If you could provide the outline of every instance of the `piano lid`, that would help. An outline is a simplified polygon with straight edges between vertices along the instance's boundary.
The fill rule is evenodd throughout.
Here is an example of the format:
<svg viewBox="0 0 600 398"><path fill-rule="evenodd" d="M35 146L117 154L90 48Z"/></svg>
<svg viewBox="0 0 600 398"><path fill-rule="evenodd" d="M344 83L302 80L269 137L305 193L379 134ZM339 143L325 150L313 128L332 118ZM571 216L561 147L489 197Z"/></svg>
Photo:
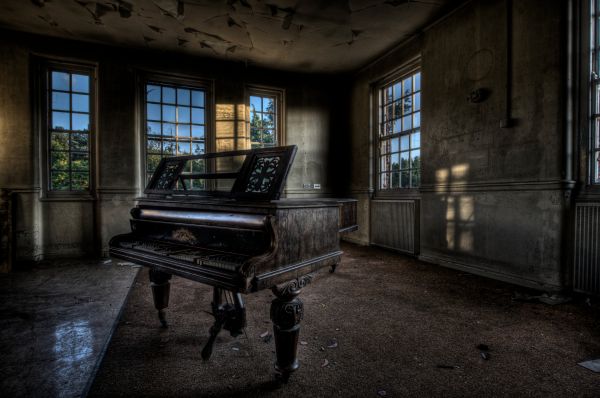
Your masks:
<svg viewBox="0 0 600 398"><path fill-rule="evenodd" d="M241 199L253 201L267 201L276 200L280 197L290 168L297 150L296 145L289 146L213 153L189 156L167 157L161 160L144 192L153 195L183 195L226 196L236 199Z"/></svg>

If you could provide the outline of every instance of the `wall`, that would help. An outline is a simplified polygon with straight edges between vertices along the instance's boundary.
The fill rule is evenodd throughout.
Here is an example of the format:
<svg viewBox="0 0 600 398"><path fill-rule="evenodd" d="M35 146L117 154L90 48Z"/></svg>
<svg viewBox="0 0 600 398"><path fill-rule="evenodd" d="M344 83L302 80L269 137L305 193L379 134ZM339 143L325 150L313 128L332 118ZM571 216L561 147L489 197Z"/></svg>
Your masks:
<svg viewBox="0 0 600 398"><path fill-rule="evenodd" d="M244 106L245 84L257 84L285 89L286 132L285 145L295 144L300 147L286 187L287 196L299 197L334 194L339 184L330 175L331 153L329 144L348 131L348 121L338 119L348 95L344 78L324 75L294 74L250 67L243 64L160 52L133 50L48 38L2 30L0 37L0 188L12 192L14 213L13 233L17 259L20 263L52 257L97 255L106 252L108 240L114 235L128 230L129 209L134 205L134 199L141 191L140 165L141 161L139 121L137 117L138 76L140 71L174 74L213 80L216 121L216 150L243 149L247 142ZM32 111L34 99L33 80L34 56L65 58L97 63L98 69L98 107L95 184L92 200L52 200L42 198L40 139ZM309 190L302 188L305 183L321 183L322 190Z"/></svg>
<svg viewBox="0 0 600 398"><path fill-rule="evenodd" d="M370 97L373 84L419 54L422 67L422 187L414 200L420 202L420 259L524 285L551 290L561 288L565 281L565 255L564 234L568 212L568 198L573 182L565 180L563 109L563 86L564 4L539 0L523 2L495 0L491 1L472 1L442 21L428 28L416 38L359 72L356 77L352 95L352 150L355 155L352 170L352 192L361 199L361 225L368 225L371 212L378 212L377 200L381 195L372 188L372 139ZM469 94L480 87L490 93L482 103L467 102ZM349 238L361 243L370 243L372 234L368 229L362 228Z"/></svg>

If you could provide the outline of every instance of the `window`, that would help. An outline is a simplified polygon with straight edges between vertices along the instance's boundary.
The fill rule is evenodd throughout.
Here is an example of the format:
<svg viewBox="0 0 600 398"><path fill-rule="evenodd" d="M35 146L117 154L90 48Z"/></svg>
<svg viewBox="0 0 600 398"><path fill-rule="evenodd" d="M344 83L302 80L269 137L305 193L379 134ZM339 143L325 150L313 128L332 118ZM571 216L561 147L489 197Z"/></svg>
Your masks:
<svg viewBox="0 0 600 398"><path fill-rule="evenodd" d="M91 185L91 155L93 107L92 84L93 69L89 68L69 67L51 63L46 67L47 107L46 117L47 151L48 167L47 171L48 191L89 193Z"/></svg>
<svg viewBox="0 0 600 398"><path fill-rule="evenodd" d="M207 122L206 88L189 85L178 85L153 82L147 82L145 86L145 90L146 176L148 182L162 157L181 155L193 155L205 153Z"/></svg>
<svg viewBox="0 0 600 398"><path fill-rule="evenodd" d="M590 167L591 179L592 184L600 184L600 58L600 2L596 1L591 1L591 25L590 29L591 59L591 112L592 116L591 125L590 153L591 163Z"/></svg>
<svg viewBox="0 0 600 398"><path fill-rule="evenodd" d="M421 100L420 96L421 74L418 70L410 73L381 86L378 91L378 143L379 147L378 176L378 186L380 190L385 190L401 188L416 188L420 186L420 120Z"/></svg>
<svg viewBox="0 0 600 398"><path fill-rule="evenodd" d="M281 90L274 90L255 88L249 88L248 93L249 119L250 131L250 144L251 148L275 147L283 144L281 113L280 111L283 95Z"/></svg>

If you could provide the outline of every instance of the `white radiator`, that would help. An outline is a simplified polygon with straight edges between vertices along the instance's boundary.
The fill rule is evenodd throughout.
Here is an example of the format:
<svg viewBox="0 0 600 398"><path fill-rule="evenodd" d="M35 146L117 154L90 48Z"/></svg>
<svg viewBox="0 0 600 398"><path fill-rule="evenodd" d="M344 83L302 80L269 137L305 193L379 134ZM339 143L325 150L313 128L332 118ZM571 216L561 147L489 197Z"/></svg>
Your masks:
<svg viewBox="0 0 600 398"><path fill-rule="evenodd" d="M419 245L418 241L419 233L419 224L418 201L414 200L373 200L371 203L371 244L404 252L415 255L419 253Z"/></svg>

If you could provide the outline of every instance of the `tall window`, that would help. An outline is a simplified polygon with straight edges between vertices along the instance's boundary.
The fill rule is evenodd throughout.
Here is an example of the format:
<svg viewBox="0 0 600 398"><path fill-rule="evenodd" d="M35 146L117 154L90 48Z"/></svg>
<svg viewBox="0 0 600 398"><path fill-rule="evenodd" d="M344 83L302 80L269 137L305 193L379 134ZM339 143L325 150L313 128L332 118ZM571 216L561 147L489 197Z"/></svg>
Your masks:
<svg viewBox="0 0 600 398"><path fill-rule="evenodd" d="M590 155L591 159L591 183L600 184L600 58L600 2L591 0L591 27L590 31L591 53L591 112L592 116L591 125Z"/></svg>
<svg viewBox="0 0 600 398"><path fill-rule="evenodd" d="M274 90L251 88L248 92L248 96L251 148L273 147L283 144L281 113L282 91Z"/></svg>
<svg viewBox="0 0 600 398"><path fill-rule="evenodd" d="M400 188L416 188L420 186L420 165L421 161L420 150L420 121L421 99L420 95L421 83L421 73L416 71L382 86L378 93L378 117L379 161L378 169L379 183L379 189L386 190Z"/></svg>
<svg viewBox="0 0 600 398"><path fill-rule="evenodd" d="M189 86L166 84L155 82L150 82L145 85L146 155L146 176L148 182L162 157L181 155L193 155L205 153L205 139L207 122L206 99L206 89Z"/></svg>
<svg viewBox="0 0 600 398"><path fill-rule="evenodd" d="M75 70L52 66L47 69L47 102L48 150L48 191L89 191L91 178L90 167L91 141L92 99L91 95L92 87L91 71Z"/></svg>

